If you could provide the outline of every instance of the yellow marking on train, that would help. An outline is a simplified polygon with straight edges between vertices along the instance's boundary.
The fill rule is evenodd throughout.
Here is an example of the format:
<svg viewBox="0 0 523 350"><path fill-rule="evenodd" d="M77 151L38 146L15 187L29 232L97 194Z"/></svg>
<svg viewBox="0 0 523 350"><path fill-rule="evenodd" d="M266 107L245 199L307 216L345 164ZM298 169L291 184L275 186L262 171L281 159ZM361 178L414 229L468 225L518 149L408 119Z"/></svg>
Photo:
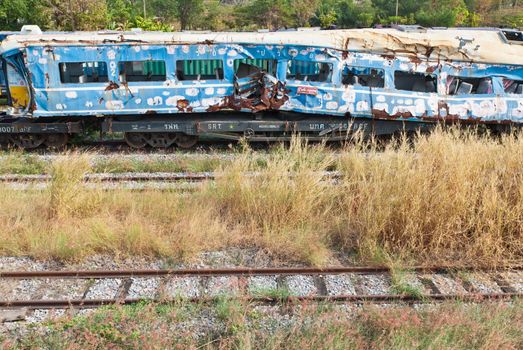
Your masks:
<svg viewBox="0 0 523 350"><path fill-rule="evenodd" d="M10 96L11 94L12 106L15 107L25 107L28 105L29 101L29 95L28 90L26 86L9 86Z"/></svg>

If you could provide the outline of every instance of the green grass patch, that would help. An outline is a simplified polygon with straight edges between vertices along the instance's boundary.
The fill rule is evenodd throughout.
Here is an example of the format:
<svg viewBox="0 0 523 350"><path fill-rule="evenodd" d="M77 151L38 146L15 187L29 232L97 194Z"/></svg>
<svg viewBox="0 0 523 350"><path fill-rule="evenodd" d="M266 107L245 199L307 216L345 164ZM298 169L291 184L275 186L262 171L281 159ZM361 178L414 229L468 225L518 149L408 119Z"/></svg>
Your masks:
<svg viewBox="0 0 523 350"><path fill-rule="evenodd" d="M31 329L20 338L11 340L4 335L1 340L3 348L22 349L83 349L88 348L139 349L201 349L297 349L454 349L458 350L487 349L521 349L523 344L523 304L518 301L508 304L489 303L473 305L457 303L445 303L419 309L399 305L385 308L367 306L347 312L345 308L315 306L303 304L293 308L286 306L278 311L270 310L266 312L254 305L246 305L235 300L223 298L213 304L190 307L182 302L160 306L146 303L130 306L105 307L87 316L66 317L47 322L47 332Z"/></svg>

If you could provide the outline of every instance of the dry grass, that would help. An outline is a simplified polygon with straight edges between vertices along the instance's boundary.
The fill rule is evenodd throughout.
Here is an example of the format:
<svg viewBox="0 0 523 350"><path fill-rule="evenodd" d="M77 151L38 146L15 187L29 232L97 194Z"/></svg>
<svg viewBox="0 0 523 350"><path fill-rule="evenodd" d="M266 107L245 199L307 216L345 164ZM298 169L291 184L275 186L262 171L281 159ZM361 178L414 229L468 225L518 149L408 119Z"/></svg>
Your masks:
<svg viewBox="0 0 523 350"><path fill-rule="evenodd" d="M523 308L520 302L509 305L496 304L468 305L449 303L416 310L406 306L384 308L365 306L349 314L327 305L304 305L282 312L287 314L284 323L269 319L254 305L246 305L233 301L223 300L212 306L183 304L163 305L145 304L99 310L92 315L68 318L50 322L48 331L44 334L35 330L27 332L21 340L0 339L3 348L38 349L247 349L341 349L519 349L523 348ZM212 319L212 329L207 328L207 322L200 322L201 318ZM277 317L278 313L270 313L269 317ZM193 334L200 334L199 338Z"/></svg>
<svg viewBox="0 0 523 350"><path fill-rule="evenodd" d="M450 261L461 260L489 263L506 262L520 259L523 253L523 144L520 136L508 135L499 140L486 136L478 136L475 132L452 130L448 132L438 131L429 136L418 138L411 147L404 139L388 146L382 153L374 152L363 154L354 149L346 153L340 162L345 175L343 200L346 226L338 237L347 248L357 247L362 256L376 256L383 252Z"/></svg>
<svg viewBox="0 0 523 350"><path fill-rule="evenodd" d="M200 251L231 246L257 246L288 259L319 265L326 263L334 250L357 255L360 261L375 261L454 262L488 264L520 262L523 256L523 144L520 135L506 135L500 139L456 130L438 131L412 140L397 139L381 149L374 143L356 142L336 158L322 146L307 146L297 139L290 146L278 148L260 160L256 153L248 149L229 163L221 165L218 171L222 176L214 183L208 183L200 190L190 194L152 190L141 192L87 190L81 184L83 174L92 170L88 155L69 154L51 164L53 179L48 191L15 191L1 188L0 205L0 254L27 254L42 258L77 259L93 253L128 254L190 258ZM336 186L322 179L321 171L338 168L344 175ZM249 176L256 171L260 176Z"/></svg>
<svg viewBox="0 0 523 350"><path fill-rule="evenodd" d="M213 171L222 164L226 164L230 161L215 151L212 151L204 157L199 157L200 154L196 153L194 155L181 153L171 160L153 156L144 159L140 157L135 158L131 157L122 157L112 156L95 158L96 153L92 152L83 152L82 155L91 159L91 164L90 171L97 173L148 172L198 172ZM24 152L18 149L11 149L7 151L0 151L0 174L46 174L53 171L53 164L38 154ZM235 154L235 149L229 151L232 158ZM80 154L77 152L70 152L73 154Z"/></svg>

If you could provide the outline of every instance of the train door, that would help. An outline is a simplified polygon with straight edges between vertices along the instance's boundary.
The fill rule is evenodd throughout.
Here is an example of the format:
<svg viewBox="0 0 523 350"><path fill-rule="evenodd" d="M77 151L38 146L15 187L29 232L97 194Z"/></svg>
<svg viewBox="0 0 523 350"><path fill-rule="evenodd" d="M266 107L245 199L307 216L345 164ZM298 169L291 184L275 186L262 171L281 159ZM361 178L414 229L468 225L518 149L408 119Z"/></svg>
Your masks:
<svg viewBox="0 0 523 350"><path fill-rule="evenodd" d="M379 109L383 108L381 99L376 100L376 96L381 94L385 85L385 74L383 69L369 67L357 66L345 64L342 69L342 76L341 83L342 89L340 90L341 96L338 96L338 100L343 104L339 110L353 117L371 117L373 108Z"/></svg>
<svg viewBox="0 0 523 350"><path fill-rule="evenodd" d="M331 61L320 61L291 59L287 61L286 82L286 88L288 92L289 102L281 108L298 112L305 113L332 114L336 114L339 107L338 103L335 99L333 93L336 89L334 87L334 79L337 63L334 59Z"/></svg>
<svg viewBox="0 0 523 350"><path fill-rule="evenodd" d="M176 62L176 75L178 83L176 86L176 107L179 112L205 112L211 106L219 104L222 100L224 96L233 95L232 79L226 76L222 57L202 54L196 58L181 59Z"/></svg>
<svg viewBox="0 0 523 350"><path fill-rule="evenodd" d="M478 121L499 120L499 115L497 104L497 96L494 88L493 79L490 77L473 77L453 75L448 75L446 79L445 90L446 88L446 96L442 104L440 102L440 116Z"/></svg>
<svg viewBox="0 0 523 350"><path fill-rule="evenodd" d="M396 70L391 73L392 80L391 84L393 88L390 93L383 96L377 95L373 97L376 99L375 107L382 101L387 101L388 108L387 113L382 116L393 119L410 120L408 119L416 120L435 117L438 111L438 103L439 99L438 92L438 76L434 73L427 73L425 68L420 67L418 71L412 70ZM374 114L378 116L377 110Z"/></svg>

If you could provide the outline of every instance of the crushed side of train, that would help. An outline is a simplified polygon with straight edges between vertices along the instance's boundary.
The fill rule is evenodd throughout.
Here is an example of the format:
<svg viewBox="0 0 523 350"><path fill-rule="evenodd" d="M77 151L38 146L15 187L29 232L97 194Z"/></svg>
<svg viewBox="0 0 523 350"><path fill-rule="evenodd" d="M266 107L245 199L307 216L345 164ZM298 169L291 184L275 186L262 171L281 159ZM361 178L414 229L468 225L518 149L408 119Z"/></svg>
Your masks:
<svg viewBox="0 0 523 350"><path fill-rule="evenodd" d="M426 29L401 27L394 29L381 29L256 33L61 33L9 36L0 47L10 104L0 123L14 141L25 139L25 147L64 142L66 134L80 132L83 121L96 120L104 132L125 132L128 143L135 147L192 146L202 134L229 139L276 140L284 139L297 132L316 138L342 139L357 128L373 134L389 134L399 130L414 130L432 127L437 121L505 125L523 124L523 43L520 32L498 30Z"/></svg>

